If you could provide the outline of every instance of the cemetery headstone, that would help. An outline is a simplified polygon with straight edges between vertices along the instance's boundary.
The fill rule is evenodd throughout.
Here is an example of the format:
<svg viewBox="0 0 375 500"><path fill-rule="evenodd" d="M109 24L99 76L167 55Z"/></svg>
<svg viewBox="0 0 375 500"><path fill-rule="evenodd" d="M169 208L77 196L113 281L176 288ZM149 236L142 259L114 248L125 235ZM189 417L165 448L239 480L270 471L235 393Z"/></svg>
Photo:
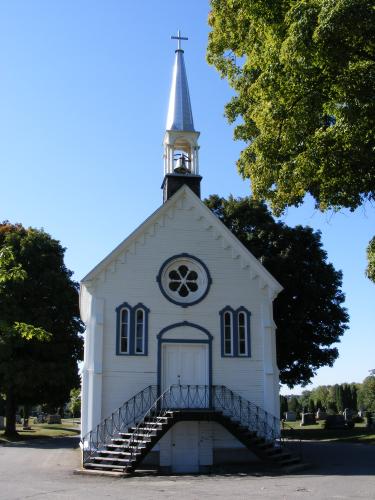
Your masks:
<svg viewBox="0 0 375 500"><path fill-rule="evenodd" d="M23 421L23 430L31 430L31 428L29 424L29 418L24 418Z"/></svg>
<svg viewBox="0 0 375 500"><path fill-rule="evenodd" d="M302 413L302 417L301 424L299 425L304 426L309 425L313 425L316 423L315 416L313 413Z"/></svg>
<svg viewBox="0 0 375 500"><path fill-rule="evenodd" d="M58 414L51 414L47 416L47 424L61 424L61 416Z"/></svg>
<svg viewBox="0 0 375 500"><path fill-rule="evenodd" d="M353 416L353 411L350 409L346 408L343 413L344 417L346 422L351 421Z"/></svg>
<svg viewBox="0 0 375 500"><path fill-rule="evenodd" d="M295 422L296 420L296 412L292 411L289 411L285 412L285 421L288 422Z"/></svg>
<svg viewBox="0 0 375 500"><path fill-rule="evenodd" d="M328 429L341 429L346 427L346 422L344 416L345 415L328 415L325 422L325 428Z"/></svg>
<svg viewBox="0 0 375 500"><path fill-rule="evenodd" d="M327 416L327 413L324 411L320 409L319 408L316 414L316 419L319 420L326 420Z"/></svg>

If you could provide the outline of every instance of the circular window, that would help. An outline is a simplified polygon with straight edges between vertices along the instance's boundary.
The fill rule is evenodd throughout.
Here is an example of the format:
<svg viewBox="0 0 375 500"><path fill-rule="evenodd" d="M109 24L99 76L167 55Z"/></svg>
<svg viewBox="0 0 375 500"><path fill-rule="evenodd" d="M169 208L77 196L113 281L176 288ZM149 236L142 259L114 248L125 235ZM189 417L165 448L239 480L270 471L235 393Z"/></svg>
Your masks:
<svg viewBox="0 0 375 500"><path fill-rule="evenodd" d="M207 267L198 259L187 254L182 254L169 258L163 265L160 270L157 278L162 292L167 299L174 303L184 306L188 306L196 303L203 299L208 291L211 281Z"/></svg>

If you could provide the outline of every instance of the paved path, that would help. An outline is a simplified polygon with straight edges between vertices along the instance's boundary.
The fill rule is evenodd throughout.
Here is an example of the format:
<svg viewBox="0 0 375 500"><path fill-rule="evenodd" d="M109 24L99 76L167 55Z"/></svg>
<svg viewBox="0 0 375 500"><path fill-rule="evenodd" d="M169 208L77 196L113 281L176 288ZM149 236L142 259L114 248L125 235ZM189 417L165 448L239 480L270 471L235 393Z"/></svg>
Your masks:
<svg viewBox="0 0 375 500"><path fill-rule="evenodd" d="M19 443L9 446L0 446L0 500L11 500L42 499L48 500L145 499L251 499L375 499L375 447L361 444L304 442L304 458L315 465L309 470L298 474L287 475L261 474L258 468L242 468L242 472L237 474L227 473L197 476L156 476L121 478L98 477L74 475L72 470L79 467L80 453L76 447L78 443L77 438L70 437L37 442Z"/></svg>

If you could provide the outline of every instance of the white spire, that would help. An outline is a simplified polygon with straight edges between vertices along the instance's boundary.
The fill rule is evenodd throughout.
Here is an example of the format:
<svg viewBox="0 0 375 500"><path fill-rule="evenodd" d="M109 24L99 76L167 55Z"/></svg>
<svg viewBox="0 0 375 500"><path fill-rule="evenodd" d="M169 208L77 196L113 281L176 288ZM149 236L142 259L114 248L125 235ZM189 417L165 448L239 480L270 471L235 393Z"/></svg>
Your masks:
<svg viewBox="0 0 375 500"><path fill-rule="evenodd" d="M170 38L178 40L178 47L175 53L175 58L169 102L169 104L166 127L167 130L194 131L194 126L186 72L183 53L185 52L181 48L181 40L187 40L187 37L180 37L180 31L179 29L177 37L173 36Z"/></svg>
<svg viewBox="0 0 375 500"><path fill-rule="evenodd" d="M181 40L188 40L180 35L180 31L178 31L178 35L170 37L178 41L173 72L164 142L164 175L174 174L185 175L199 175L199 169L198 152L199 148L198 143L199 132L195 131L194 126L184 59L184 52L181 48Z"/></svg>

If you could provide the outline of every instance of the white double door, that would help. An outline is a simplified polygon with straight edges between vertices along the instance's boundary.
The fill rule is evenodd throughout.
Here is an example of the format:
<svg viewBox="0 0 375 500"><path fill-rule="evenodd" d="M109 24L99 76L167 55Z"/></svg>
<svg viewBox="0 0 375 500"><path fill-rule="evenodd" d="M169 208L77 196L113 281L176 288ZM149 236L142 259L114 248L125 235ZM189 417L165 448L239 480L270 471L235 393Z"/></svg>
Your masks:
<svg viewBox="0 0 375 500"><path fill-rule="evenodd" d="M179 407L184 408L203 408L208 406L208 381L209 383L208 370L209 365L208 356L208 344L198 343L164 343L162 349L162 387L163 393L168 387L173 386L171 394L170 406L175 408Z"/></svg>

